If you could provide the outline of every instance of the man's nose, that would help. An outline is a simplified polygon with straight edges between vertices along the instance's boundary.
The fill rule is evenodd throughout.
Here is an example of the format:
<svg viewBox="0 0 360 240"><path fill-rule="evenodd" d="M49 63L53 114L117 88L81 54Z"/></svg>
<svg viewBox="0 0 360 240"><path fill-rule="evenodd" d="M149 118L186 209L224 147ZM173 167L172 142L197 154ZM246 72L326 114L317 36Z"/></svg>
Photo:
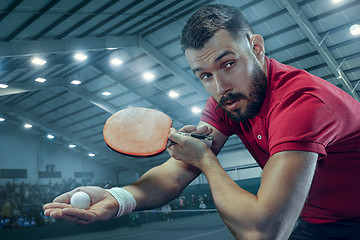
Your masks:
<svg viewBox="0 0 360 240"><path fill-rule="evenodd" d="M215 77L215 81L217 90L217 94L221 95L220 96L224 95L228 92L231 91L231 86L227 80L222 77L218 75L216 76Z"/></svg>

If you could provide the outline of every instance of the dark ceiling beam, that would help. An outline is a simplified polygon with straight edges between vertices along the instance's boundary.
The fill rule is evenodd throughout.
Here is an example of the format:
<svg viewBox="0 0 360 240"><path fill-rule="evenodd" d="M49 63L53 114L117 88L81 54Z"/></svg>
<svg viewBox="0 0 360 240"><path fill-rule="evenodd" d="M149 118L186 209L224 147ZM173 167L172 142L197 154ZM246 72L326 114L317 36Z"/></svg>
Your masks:
<svg viewBox="0 0 360 240"><path fill-rule="evenodd" d="M62 0L53 0L46 5L40 10L38 12L34 13L30 19L26 20L24 24L23 24L8 36L3 40L8 41L15 39L13 38L15 38L24 30L32 24L38 19L45 13Z"/></svg>
<svg viewBox="0 0 360 240"><path fill-rule="evenodd" d="M72 32L78 28L82 26L92 19L97 16L104 11L112 6L116 3L120 1L116 0L112 0L104 5L98 9L92 14L88 15L88 16L77 23L65 31L61 34L57 36L56 35L56 39L61 39L67 36Z"/></svg>
<svg viewBox="0 0 360 240"><path fill-rule="evenodd" d="M165 15L162 13L164 12L170 8L172 8L181 3L181 1L176 1L174 2L169 2L169 4L154 12L150 15L134 23L128 27L119 32L114 35L116 36L120 36L129 32L130 31L134 30L137 26L139 26L144 23L148 22L148 21L161 15ZM171 17L171 15L166 14L166 16Z"/></svg>
<svg viewBox="0 0 360 240"><path fill-rule="evenodd" d="M157 20L137 31L135 34L141 34L141 36L146 36L164 27L173 22L177 21L183 17L190 14L194 12L201 7L205 5L209 4L214 1L212 0L206 0L208 1L201 2L197 1L193 1L191 2L179 9L177 9L167 14L168 15L168 16L163 16L163 17ZM184 8L186 10L184 11L179 13L180 10L181 12ZM172 16L170 20L169 16ZM158 25L156 27L156 24L160 24ZM146 32L142 31L146 30ZM259 1L261 0L256 0Z"/></svg>
<svg viewBox="0 0 360 240"><path fill-rule="evenodd" d="M93 0L85 0L81 2L80 3L70 10L68 14L65 14L47 27L30 39L33 40L37 40L42 37L47 33L63 22L74 14L82 8L92 1ZM60 37L59 39L61 39Z"/></svg>
<svg viewBox="0 0 360 240"><path fill-rule="evenodd" d="M123 8L113 14L95 25L78 36L78 38L82 38L86 37L98 29L102 27L106 24L112 21L116 18L123 14L127 11L144 1L145 0L136 0L134 1L133 1L129 4Z"/></svg>
<svg viewBox="0 0 360 240"><path fill-rule="evenodd" d="M143 14L153 8L157 6L164 1L162 0L158 0L156 1L151 3L145 6L140 10L132 14L106 30L95 36L100 37L106 36L108 35L115 30L120 27L126 24L131 21L134 17L134 16L138 16Z"/></svg>
<svg viewBox="0 0 360 240"><path fill-rule="evenodd" d="M18 1L13 1L11 5L7 6L9 7L5 9L0 15L0 22L5 18L11 13L12 13L13 10L21 4L24 0L16 0Z"/></svg>

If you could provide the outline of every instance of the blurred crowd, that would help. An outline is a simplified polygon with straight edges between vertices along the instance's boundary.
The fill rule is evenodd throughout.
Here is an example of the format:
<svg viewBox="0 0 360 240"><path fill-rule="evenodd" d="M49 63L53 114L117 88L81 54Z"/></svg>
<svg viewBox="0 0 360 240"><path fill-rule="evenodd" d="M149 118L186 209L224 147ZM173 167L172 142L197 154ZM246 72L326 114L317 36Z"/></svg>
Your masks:
<svg viewBox="0 0 360 240"><path fill-rule="evenodd" d="M0 185L0 229L14 229L26 227L41 226L55 222L55 220L43 215L43 210L42 206L46 203L52 201L56 196L80 186L92 185L93 186L99 186L108 189L112 187L111 183L107 182L99 184L93 184L89 178L84 178L79 181L73 178L63 179L60 183L49 181L48 184L32 184L26 183L8 182L4 185ZM169 203L168 209L178 210L187 209L198 209L213 208L214 204L211 198L207 193L203 194L187 193Z"/></svg>
<svg viewBox="0 0 360 240"><path fill-rule="evenodd" d="M52 181L45 185L24 183L8 182L4 185L0 185L0 229L11 229L32 226L40 226L52 221L48 218L43 215L43 210L42 208L43 204L51 201L60 194L79 186L83 185L84 181L77 182L73 177L60 182L52 183Z"/></svg>

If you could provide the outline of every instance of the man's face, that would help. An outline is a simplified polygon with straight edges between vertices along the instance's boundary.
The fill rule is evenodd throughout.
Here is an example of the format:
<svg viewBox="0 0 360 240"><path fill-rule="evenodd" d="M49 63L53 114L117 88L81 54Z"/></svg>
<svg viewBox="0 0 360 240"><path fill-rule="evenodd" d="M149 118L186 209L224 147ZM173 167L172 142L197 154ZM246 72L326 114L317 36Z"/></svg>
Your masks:
<svg viewBox="0 0 360 240"><path fill-rule="evenodd" d="M245 121L255 116L259 110L265 97L267 85L267 77L253 53L249 40L245 39L239 41L235 40L226 30L219 30L205 45L202 50L186 49L185 53L186 58L195 75L199 78L206 89L218 103L218 107L224 109L228 116L237 121Z"/></svg>

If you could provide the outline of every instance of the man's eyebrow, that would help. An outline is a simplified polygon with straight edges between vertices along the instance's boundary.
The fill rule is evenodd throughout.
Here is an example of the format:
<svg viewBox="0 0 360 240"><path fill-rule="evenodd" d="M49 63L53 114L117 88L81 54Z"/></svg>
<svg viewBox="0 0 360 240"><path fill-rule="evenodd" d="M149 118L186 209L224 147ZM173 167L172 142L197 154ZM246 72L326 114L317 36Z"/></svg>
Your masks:
<svg viewBox="0 0 360 240"><path fill-rule="evenodd" d="M224 52L218 56L215 60L215 62L219 62L222 58L230 54L235 54L231 51L226 51Z"/></svg>
<svg viewBox="0 0 360 240"><path fill-rule="evenodd" d="M192 70L194 74L199 71L204 70L201 68L194 68L196 69L192 69Z"/></svg>
<svg viewBox="0 0 360 240"><path fill-rule="evenodd" d="M231 51L226 51L224 52L218 56L215 60L215 62L219 62L222 58L230 54L235 54ZM192 69L192 70L194 74L199 71L201 71L204 69L200 68L194 68L196 69Z"/></svg>

